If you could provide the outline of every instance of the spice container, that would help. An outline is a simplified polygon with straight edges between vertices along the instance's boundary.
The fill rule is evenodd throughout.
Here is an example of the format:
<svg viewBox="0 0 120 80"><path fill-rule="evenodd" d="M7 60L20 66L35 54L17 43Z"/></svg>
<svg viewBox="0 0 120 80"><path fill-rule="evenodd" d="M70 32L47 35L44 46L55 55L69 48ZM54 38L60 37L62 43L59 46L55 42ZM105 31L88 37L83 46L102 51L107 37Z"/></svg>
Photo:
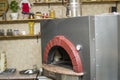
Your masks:
<svg viewBox="0 0 120 80"><path fill-rule="evenodd" d="M5 35L4 32L5 34L4 29L0 29L0 36L4 36Z"/></svg>
<svg viewBox="0 0 120 80"><path fill-rule="evenodd" d="M12 29L7 29L7 36L13 36L13 34Z"/></svg>
<svg viewBox="0 0 120 80"><path fill-rule="evenodd" d="M14 33L14 36L19 35L19 30L15 29L13 33Z"/></svg>

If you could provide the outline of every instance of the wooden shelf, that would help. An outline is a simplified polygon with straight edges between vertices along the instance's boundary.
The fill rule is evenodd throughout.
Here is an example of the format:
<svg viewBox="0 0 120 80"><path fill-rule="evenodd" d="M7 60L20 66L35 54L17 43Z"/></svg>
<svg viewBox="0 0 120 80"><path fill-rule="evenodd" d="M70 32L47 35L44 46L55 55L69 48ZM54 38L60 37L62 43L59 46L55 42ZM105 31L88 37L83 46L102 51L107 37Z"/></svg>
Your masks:
<svg viewBox="0 0 120 80"><path fill-rule="evenodd" d="M9 20L3 21L5 20L1 21L0 20L0 24L11 24L14 23L12 24L19 23L26 23L32 21L36 22L40 22L40 20L45 20L52 19L54 18L44 18L42 19L27 19L23 20L25 19L21 20Z"/></svg>
<svg viewBox="0 0 120 80"><path fill-rule="evenodd" d="M22 35L10 36L0 36L0 40L7 40L20 39L29 39L36 38L40 38L40 34L36 34L38 35Z"/></svg>
<svg viewBox="0 0 120 80"><path fill-rule="evenodd" d="M94 1L90 0L86 1L88 0L84 1L81 2L85 3L90 3L99 2L97 3L106 2L120 2L120 0L95 0L97 1L93 0ZM36 5L40 5L51 4L62 4L62 2L36 2L32 4ZM63 2L66 4L68 2Z"/></svg>
<svg viewBox="0 0 120 80"><path fill-rule="evenodd" d="M94 1L90 0L86 1L88 0L84 1L81 2L83 3L100 3L113 2L120 2L120 0L101 0L97 1L97 0L96 1L92 0ZM32 4L36 5L40 5L53 4L66 4L68 2L61 3L63 2L36 2Z"/></svg>
<svg viewBox="0 0 120 80"><path fill-rule="evenodd" d="M82 3L106 3L110 2L108 3L113 2L120 2L120 0L111 0L101 1L103 0L97 1L93 1L87 0L89 1L82 1Z"/></svg>
<svg viewBox="0 0 120 80"><path fill-rule="evenodd" d="M68 2L62 2L64 3L60 2L36 2L32 4L37 5L41 5L54 4L66 4Z"/></svg>

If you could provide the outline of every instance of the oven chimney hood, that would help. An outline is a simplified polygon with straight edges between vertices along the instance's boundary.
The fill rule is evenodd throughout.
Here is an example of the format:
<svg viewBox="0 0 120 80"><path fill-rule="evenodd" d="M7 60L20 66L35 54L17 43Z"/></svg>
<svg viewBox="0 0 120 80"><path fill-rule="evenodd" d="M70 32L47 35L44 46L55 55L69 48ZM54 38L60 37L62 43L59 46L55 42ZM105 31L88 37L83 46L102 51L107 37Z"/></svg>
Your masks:
<svg viewBox="0 0 120 80"><path fill-rule="evenodd" d="M76 17L81 15L81 0L68 0L68 3L66 7L66 16L69 17Z"/></svg>

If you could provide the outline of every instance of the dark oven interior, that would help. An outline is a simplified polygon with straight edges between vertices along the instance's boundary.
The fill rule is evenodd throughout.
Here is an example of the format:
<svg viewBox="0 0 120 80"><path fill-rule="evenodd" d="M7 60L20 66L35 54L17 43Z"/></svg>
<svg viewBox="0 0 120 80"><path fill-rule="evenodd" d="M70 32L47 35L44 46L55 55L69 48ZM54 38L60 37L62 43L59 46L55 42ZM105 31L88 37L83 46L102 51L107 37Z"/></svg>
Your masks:
<svg viewBox="0 0 120 80"><path fill-rule="evenodd" d="M47 64L52 64L56 65L67 68L72 69L73 69L72 63L70 58L68 54L65 49L59 46L54 46L54 48L53 46L49 52L48 57L49 55L47 62L48 60Z"/></svg>

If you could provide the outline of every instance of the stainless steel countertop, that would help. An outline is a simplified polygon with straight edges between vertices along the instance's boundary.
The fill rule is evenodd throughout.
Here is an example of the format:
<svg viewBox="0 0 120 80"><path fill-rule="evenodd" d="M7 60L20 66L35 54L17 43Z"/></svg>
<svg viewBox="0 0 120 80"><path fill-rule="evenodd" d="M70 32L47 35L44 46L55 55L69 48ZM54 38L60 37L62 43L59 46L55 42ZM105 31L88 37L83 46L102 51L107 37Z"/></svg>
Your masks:
<svg viewBox="0 0 120 80"><path fill-rule="evenodd" d="M12 74L0 74L0 78L1 80L4 79L35 79L37 74L27 75L23 75L18 73L20 72L16 72Z"/></svg>

